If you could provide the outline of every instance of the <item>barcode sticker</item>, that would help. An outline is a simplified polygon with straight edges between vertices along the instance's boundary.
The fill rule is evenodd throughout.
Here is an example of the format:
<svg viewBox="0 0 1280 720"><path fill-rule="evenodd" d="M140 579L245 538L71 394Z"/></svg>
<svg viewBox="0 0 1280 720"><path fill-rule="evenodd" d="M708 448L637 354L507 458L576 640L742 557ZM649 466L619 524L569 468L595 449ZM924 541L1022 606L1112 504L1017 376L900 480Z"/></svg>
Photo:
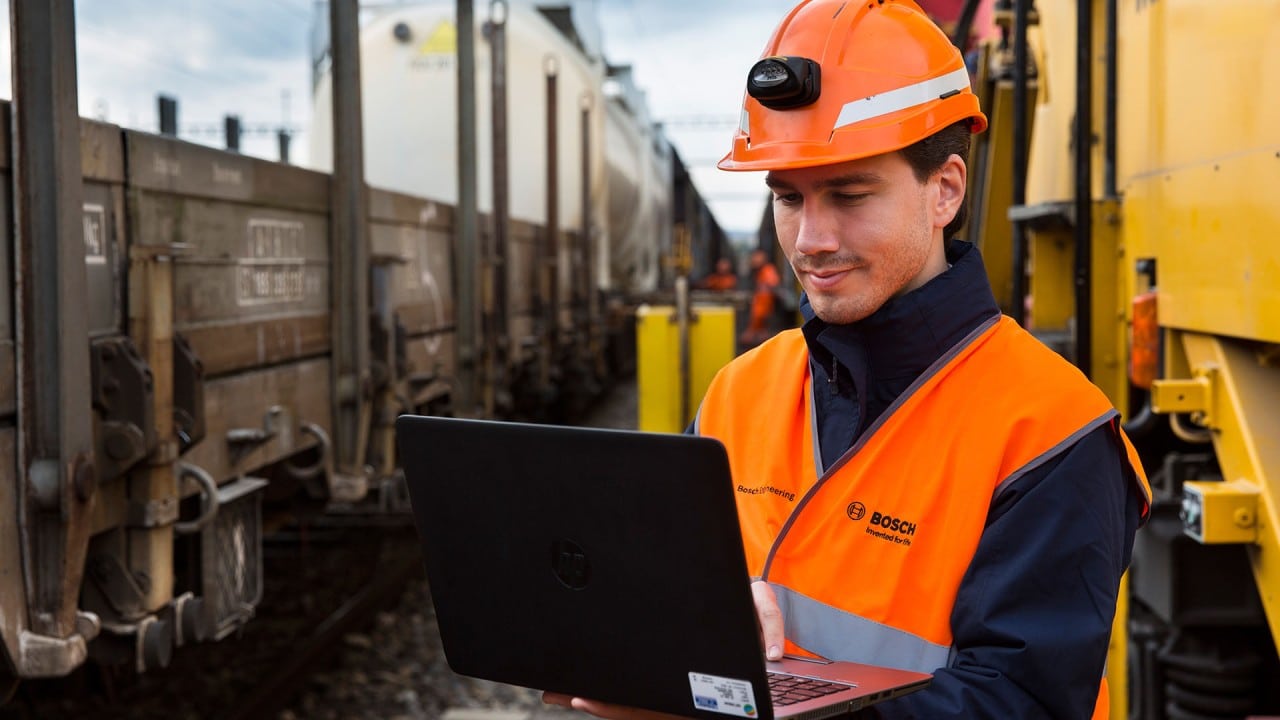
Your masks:
<svg viewBox="0 0 1280 720"><path fill-rule="evenodd" d="M749 681L694 672L689 672L689 678L693 703L696 709L724 714L738 717L755 718L759 716L759 710L755 700L752 685Z"/></svg>

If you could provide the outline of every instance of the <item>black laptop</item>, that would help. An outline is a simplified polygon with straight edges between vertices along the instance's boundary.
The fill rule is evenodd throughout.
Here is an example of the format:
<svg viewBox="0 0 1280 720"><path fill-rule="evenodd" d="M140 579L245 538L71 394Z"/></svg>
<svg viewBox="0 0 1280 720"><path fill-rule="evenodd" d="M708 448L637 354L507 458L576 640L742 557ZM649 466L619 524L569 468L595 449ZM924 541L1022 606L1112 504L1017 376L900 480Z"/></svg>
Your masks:
<svg viewBox="0 0 1280 720"><path fill-rule="evenodd" d="M925 687L930 675L851 663L816 662L792 658L766 663L757 626L726 454L719 441L702 437L402 415L395 428L446 657L451 668L462 675L693 717L822 718L853 710Z"/></svg>

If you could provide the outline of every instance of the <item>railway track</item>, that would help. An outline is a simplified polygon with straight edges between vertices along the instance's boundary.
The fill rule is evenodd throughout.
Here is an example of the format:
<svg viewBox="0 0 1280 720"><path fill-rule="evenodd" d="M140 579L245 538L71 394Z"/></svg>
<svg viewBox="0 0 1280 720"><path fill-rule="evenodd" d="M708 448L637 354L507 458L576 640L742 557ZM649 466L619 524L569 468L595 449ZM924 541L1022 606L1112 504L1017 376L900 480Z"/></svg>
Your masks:
<svg viewBox="0 0 1280 720"><path fill-rule="evenodd" d="M314 631L294 646L294 650L286 654L282 664L254 688L232 712L226 716L230 720L252 720L276 716L286 708L317 670L332 660L344 637L371 624L377 613L395 604L409 582L422 575L421 556L411 549L379 565L371 580L317 625Z"/></svg>
<svg viewBox="0 0 1280 720"><path fill-rule="evenodd" d="M121 667L104 668L90 663L65 679L23 682L10 703L0 708L0 718L18 720L87 718L118 720L233 718L273 718L286 707L312 675L332 660L345 635L369 626L376 614L396 605L406 586L423 575L416 535L406 516L395 525L384 518L364 527L347 517L332 526L321 520L311 525L293 527L269 539L264 560L264 597L258 613L237 635L217 643L180 648L168 668L138 676Z"/></svg>
<svg viewBox="0 0 1280 720"><path fill-rule="evenodd" d="M403 720L558 720L583 716L542 705L536 692L457 676L449 670L441 649L417 537L409 514L332 511L304 522L285 525L266 537L263 560L264 594L256 616L234 636L215 643L179 648L168 668L136 676L128 668L106 668L90 663L63 680L22 682L9 703L0 706L0 720L49 720L93 718L97 720L186 720L223 719L336 720L372 718ZM603 427L634 428L636 395L635 384L624 384L595 407L582 424Z"/></svg>

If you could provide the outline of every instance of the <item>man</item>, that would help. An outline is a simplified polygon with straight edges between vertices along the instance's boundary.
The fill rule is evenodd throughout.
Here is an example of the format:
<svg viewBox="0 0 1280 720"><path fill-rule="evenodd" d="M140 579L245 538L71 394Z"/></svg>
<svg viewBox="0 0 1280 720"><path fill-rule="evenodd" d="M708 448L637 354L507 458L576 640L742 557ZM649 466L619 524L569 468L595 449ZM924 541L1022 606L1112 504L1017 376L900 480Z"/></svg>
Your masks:
<svg viewBox="0 0 1280 720"><path fill-rule="evenodd" d="M750 258L753 282L753 292L747 326L740 337L740 343L745 348L753 347L767 339L779 329L776 325L776 294L781 283L778 272L763 250L757 249L752 251Z"/></svg>
<svg viewBox="0 0 1280 720"><path fill-rule="evenodd" d="M1134 534L1148 511L1150 489L1107 399L1074 368L998 312L976 248L951 239L963 222L968 137L986 127L958 51L910 0L805 0L784 19L750 76L741 127L721 169L768 171L779 243L803 287L804 328L781 333L725 367L708 388L695 429L726 444L736 484L776 486L788 492L738 496L738 508L766 654L771 660L786 652L933 672L928 689L872 707L870 716L887 718L1107 718L1104 665L1120 577L1128 563ZM649 717L643 713L578 699L549 697L607 718Z"/></svg>
<svg viewBox="0 0 1280 720"><path fill-rule="evenodd" d="M734 271L732 261L728 258L722 257L717 260L713 271L696 284L699 289L719 291L726 291L736 289L738 277Z"/></svg>

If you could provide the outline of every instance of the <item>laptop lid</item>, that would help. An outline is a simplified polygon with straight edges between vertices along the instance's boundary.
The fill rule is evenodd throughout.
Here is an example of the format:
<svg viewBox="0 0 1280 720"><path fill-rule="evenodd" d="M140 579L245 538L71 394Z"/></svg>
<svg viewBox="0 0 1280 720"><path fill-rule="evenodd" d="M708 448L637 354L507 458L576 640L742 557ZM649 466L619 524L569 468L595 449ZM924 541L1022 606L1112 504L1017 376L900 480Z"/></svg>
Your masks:
<svg viewBox="0 0 1280 720"><path fill-rule="evenodd" d="M398 440L446 658L456 673L495 681L697 717L773 717L726 453L718 441L703 437L403 415L397 421ZM927 676L891 670L889 687L859 688L858 697L887 696L897 688L927 682Z"/></svg>

